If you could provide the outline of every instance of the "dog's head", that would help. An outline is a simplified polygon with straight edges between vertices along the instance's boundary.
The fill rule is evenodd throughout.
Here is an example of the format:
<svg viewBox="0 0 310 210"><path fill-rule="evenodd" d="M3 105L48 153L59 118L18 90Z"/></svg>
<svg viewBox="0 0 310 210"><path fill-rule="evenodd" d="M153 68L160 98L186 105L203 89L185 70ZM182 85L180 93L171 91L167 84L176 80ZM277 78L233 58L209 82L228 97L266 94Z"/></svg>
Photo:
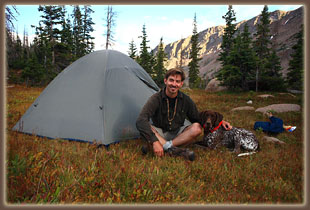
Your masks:
<svg viewBox="0 0 310 210"><path fill-rule="evenodd" d="M217 112L211 111L212 110L208 110L200 112L200 123L204 129L204 133L208 133L214 128L218 126L219 124L223 119L223 115Z"/></svg>

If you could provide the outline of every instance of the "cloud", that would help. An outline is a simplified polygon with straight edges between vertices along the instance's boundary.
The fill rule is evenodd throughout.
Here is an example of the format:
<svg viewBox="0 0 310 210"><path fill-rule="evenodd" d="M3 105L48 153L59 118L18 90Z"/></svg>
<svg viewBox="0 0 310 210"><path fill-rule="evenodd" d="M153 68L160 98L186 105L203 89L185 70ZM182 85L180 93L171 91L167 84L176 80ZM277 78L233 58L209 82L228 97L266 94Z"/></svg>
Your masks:
<svg viewBox="0 0 310 210"><path fill-rule="evenodd" d="M127 52L129 48L129 43L133 40L137 47L141 39L137 38L142 35L142 25L136 24L125 24L127 25L118 26L116 27L115 32L115 48L117 47L121 48L118 50Z"/></svg>
<svg viewBox="0 0 310 210"><path fill-rule="evenodd" d="M92 34L93 37L95 37L94 41L95 45L95 50L100 50L105 49L105 44L106 40L104 34L104 26L99 24L96 24L94 28L95 30Z"/></svg>

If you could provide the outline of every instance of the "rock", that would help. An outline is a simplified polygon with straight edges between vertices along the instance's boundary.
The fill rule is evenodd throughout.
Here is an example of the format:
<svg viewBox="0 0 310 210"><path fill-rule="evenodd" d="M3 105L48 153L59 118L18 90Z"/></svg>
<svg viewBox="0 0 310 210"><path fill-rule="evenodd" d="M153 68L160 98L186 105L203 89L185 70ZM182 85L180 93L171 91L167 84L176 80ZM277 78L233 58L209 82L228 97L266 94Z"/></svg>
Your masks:
<svg viewBox="0 0 310 210"><path fill-rule="evenodd" d="M281 95L289 95L293 97L297 97L296 96L290 93L278 93Z"/></svg>
<svg viewBox="0 0 310 210"><path fill-rule="evenodd" d="M288 90L288 92L296 94L302 94L303 92L304 91L296 90Z"/></svg>
<svg viewBox="0 0 310 210"><path fill-rule="evenodd" d="M266 113L266 111L273 110L271 111L279 112L283 112L296 111L300 111L301 108L300 105L296 104L274 104L264 107L259 108L255 110L255 112L259 112Z"/></svg>
<svg viewBox="0 0 310 210"><path fill-rule="evenodd" d="M205 89L205 91L214 92L220 91L227 90L227 87L224 87L219 85L220 83L220 81L215 78L210 81Z"/></svg>
<svg viewBox="0 0 310 210"><path fill-rule="evenodd" d="M234 108L230 111L236 111L249 110L254 110L254 107L248 106L245 106L241 107Z"/></svg>
<svg viewBox="0 0 310 210"><path fill-rule="evenodd" d="M263 98L275 97L273 95L265 94L261 95L256 96L258 97Z"/></svg>
<svg viewBox="0 0 310 210"><path fill-rule="evenodd" d="M270 142L282 144L286 144L286 143L274 137L264 136L263 139L264 140L268 142Z"/></svg>

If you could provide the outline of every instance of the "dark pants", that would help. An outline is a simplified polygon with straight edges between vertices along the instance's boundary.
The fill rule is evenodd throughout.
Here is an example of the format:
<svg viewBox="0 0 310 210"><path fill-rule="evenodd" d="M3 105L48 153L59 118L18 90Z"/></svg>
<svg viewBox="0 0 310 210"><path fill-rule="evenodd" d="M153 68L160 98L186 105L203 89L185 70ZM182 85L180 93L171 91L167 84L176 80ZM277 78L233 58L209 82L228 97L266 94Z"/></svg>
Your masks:
<svg viewBox="0 0 310 210"><path fill-rule="evenodd" d="M283 124L283 120L282 120L279 118L273 116L269 118L271 122L255 122L254 126L254 130L256 130L260 128L265 132L269 133L276 134L280 133L284 131Z"/></svg>

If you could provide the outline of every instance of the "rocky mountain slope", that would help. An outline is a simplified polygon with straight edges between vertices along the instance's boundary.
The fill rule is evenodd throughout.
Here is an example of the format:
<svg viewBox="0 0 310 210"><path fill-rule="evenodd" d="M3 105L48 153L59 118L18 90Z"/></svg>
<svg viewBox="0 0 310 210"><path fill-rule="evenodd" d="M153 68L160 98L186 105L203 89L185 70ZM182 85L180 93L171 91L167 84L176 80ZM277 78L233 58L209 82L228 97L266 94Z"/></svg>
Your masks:
<svg viewBox="0 0 310 210"><path fill-rule="evenodd" d="M292 47L297 41L293 38L296 33L298 33L304 21L303 7L301 7L292 11L280 11L278 10L270 13L270 17L271 23L270 28L271 40L275 47L278 55L281 59L282 73L285 78L287 72L289 59L292 52ZM201 58L202 58L199 64L200 68L200 76L208 81L209 81L215 77L215 73L220 69L221 65L217 60L219 53L225 26L215 26L199 32L199 46L201 49L199 53ZM190 42L191 36L188 37L166 45L165 46L165 51L167 54L168 59L165 67L168 69L175 67L181 63L185 71L189 71L187 66L190 61L189 57L190 53ZM246 22L249 27L249 31L253 36L256 31L256 26L260 19L259 15L249 20L242 21L236 24L237 29L242 30ZM183 58L181 59L181 53ZM155 53L157 49L155 48Z"/></svg>

